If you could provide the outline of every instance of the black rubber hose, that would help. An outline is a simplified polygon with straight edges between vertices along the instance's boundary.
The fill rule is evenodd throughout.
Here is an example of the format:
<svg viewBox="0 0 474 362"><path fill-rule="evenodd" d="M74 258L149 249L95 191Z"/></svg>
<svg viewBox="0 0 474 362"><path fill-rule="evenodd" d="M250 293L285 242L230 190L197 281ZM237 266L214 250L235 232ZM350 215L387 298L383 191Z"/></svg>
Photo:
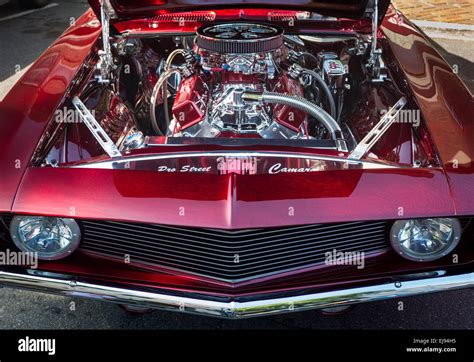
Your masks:
<svg viewBox="0 0 474 362"><path fill-rule="evenodd" d="M303 69L303 73L305 73L312 76L314 79L319 85L324 92L328 101L330 110L329 112L333 119L337 117L335 101L333 96L328 86L320 76L318 73L312 70L307 69Z"/></svg>
<svg viewBox="0 0 474 362"><path fill-rule="evenodd" d="M303 52L300 54L300 58L310 58L314 62L316 66L319 64L319 61L317 57L312 54L308 52ZM304 66L307 66L306 62L304 62Z"/></svg>

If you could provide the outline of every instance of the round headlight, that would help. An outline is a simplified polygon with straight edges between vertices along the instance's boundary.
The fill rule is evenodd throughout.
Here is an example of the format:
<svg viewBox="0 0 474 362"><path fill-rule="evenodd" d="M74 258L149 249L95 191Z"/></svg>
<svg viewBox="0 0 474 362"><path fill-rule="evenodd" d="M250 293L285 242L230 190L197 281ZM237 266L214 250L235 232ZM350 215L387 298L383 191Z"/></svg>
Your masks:
<svg viewBox="0 0 474 362"><path fill-rule="evenodd" d="M408 260L421 261L430 261L438 259L450 253L457 245L461 237L461 225L457 219L449 218L428 218L426 219L400 220L395 222L392 227L391 232L391 243L396 252Z"/></svg>
<svg viewBox="0 0 474 362"><path fill-rule="evenodd" d="M10 223L10 233L13 241L20 250L27 252L36 253L39 259L48 260L55 260L63 258L71 254L79 245L81 235L79 226L74 219L36 216L15 216Z"/></svg>

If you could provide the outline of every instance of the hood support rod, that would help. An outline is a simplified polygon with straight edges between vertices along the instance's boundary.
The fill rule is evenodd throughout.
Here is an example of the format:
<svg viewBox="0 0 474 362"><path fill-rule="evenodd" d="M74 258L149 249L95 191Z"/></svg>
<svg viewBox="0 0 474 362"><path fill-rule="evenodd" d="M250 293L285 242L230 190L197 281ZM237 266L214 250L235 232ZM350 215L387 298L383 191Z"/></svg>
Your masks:
<svg viewBox="0 0 474 362"><path fill-rule="evenodd" d="M355 160L359 160L369 152L370 150L386 132L390 127L397 119L397 117L401 110L403 109L407 102L406 98L402 97L388 111L381 119L373 129L359 142L355 148L348 157L348 159Z"/></svg>
<svg viewBox="0 0 474 362"><path fill-rule="evenodd" d="M77 111L81 119L104 150L111 158L121 157L122 155L118 148L108 135L103 129L95 118L89 110L77 96L73 98L72 103Z"/></svg>

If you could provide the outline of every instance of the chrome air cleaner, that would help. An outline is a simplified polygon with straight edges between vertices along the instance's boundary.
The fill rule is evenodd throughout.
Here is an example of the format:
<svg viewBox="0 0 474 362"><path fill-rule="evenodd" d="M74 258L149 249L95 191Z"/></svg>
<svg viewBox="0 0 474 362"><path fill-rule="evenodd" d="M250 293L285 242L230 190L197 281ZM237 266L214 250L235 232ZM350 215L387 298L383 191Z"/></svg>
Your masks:
<svg viewBox="0 0 474 362"><path fill-rule="evenodd" d="M212 52L223 54L241 54L262 53L276 50L282 47L284 43L283 33L283 29L272 25L268 25L248 23L228 23L224 24L212 24L201 27L197 32L197 43L200 48Z"/></svg>

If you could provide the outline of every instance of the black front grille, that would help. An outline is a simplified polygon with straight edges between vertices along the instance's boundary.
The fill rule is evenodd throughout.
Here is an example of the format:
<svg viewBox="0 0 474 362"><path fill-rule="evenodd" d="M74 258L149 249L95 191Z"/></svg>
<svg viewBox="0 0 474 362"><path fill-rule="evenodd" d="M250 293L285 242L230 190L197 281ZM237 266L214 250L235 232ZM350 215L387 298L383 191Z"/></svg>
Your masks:
<svg viewBox="0 0 474 362"><path fill-rule="evenodd" d="M317 265L325 261L325 253L333 250L342 251L376 252L388 249L387 230L388 223L384 221L372 222L357 222L240 230L225 230L103 221L82 221L83 233L82 250L122 259L129 254L132 263L146 264L174 269L227 281L235 281Z"/></svg>

